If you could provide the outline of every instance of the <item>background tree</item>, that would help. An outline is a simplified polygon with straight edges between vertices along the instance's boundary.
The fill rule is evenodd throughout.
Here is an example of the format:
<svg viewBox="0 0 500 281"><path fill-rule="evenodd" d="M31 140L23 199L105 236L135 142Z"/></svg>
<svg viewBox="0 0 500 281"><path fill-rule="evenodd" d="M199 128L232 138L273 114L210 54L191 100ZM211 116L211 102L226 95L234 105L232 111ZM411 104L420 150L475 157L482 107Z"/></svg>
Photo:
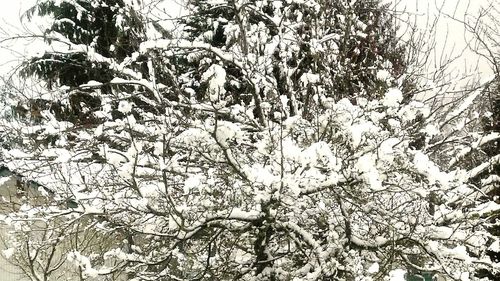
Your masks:
<svg viewBox="0 0 500 281"><path fill-rule="evenodd" d="M48 27L43 35L44 40L50 45L58 47L56 51L46 51L24 62L20 75L26 78L35 76L44 81L49 90L67 87L49 100L43 97L30 97L23 105L29 112L32 118L40 119L42 111L47 110L53 114L56 119L83 124L91 124L96 122L93 112L102 105L103 99L112 93L110 84L113 78L132 79L140 79L148 76L147 62L142 58L132 58L138 55L139 43L146 38L146 26L140 14L126 1L119 0L79 1L40 1L25 13L25 17L29 20L35 16L42 17L50 17L54 20ZM102 83L99 93L80 86L90 82ZM119 114L115 109L114 114Z"/></svg>
<svg viewBox="0 0 500 281"><path fill-rule="evenodd" d="M265 86L253 85L251 81L241 81L242 75L234 69L227 69L228 78L235 81L228 86L227 96L237 103L251 101L256 93L266 100L284 96L291 101L290 115L295 115L299 110L306 117L314 106L314 97L326 92L330 98L340 99L347 96L354 101L356 97L380 98L388 88L409 81L397 81L405 70L404 46L398 43L394 21L387 5L380 5L379 1L328 1L300 2L296 1L282 2L259 1L242 5L236 1L226 1L222 3L215 3L208 1L193 1L188 7L190 14L185 20L187 36L188 40L206 43L213 47L227 49L247 57L246 63L253 65L251 71L261 73L273 81L261 81L260 84L272 84ZM200 56L192 59L198 74L210 65L207 56Z"/></svg>
<svg viewBox="0 0 500 281"><path fill-rule="evenodd" d="M25 63L25 67L23 71L24 75L36 75L46 81L49 88L53 85L62 86L77 87L90 81L109 82L115 77L125 75L111 69L110 58L118 65L138 51L139 44L144 38L144 23L139 15L124 0L74 1L39 1L38 3L24 14L28 20L35 16L48 16L54 19L43 35L47 43L59 43L67 46L73 52L46 52L39 57L35 57ZM82 50L74 49L78 45L83 46Z"/></svg>

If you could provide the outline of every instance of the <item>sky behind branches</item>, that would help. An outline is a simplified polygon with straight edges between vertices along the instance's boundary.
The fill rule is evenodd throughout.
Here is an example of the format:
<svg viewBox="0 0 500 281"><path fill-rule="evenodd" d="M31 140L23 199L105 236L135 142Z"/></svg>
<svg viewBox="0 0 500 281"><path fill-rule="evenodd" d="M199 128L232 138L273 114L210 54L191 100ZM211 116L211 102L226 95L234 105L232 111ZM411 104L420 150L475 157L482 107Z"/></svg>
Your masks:
<svg viewBox="0 0 500 281"><path fill-rule="evenodd" d="M460 21L470 21L477 16L479 12L482 8L486 8L491 1L489 0L392 0L387 2L396 3L396 9L399 11L404 11L411 15L415 15L417 19L417 26L425 33L437 18L437 24L435 30L436 49L432 56L431 64L450 58L457 58L451 67L456 69L456 71L469 73L474 72L486 77L491 75L492 72L486 60L480 57L471 50L467 48L467 42L470 42L472 38L471 34L465 32L465 28ZM432 68L433 64L428 66Z"/></svg>

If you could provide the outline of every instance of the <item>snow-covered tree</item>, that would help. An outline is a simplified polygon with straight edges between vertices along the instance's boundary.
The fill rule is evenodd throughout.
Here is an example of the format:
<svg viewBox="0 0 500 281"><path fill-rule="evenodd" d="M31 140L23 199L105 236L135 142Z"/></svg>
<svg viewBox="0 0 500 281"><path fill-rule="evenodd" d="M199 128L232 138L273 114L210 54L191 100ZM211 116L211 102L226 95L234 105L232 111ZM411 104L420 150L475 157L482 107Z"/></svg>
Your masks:
<svg viewBox="0 0 500 281"><path fill-rule="evenodd" d="M105 81L89 79L70 86L61 80L53 81L51 94L60 93L61 105L73 90L84 90L100 102L94 107L86 107L92 122L59 117L53 108L41 108L38 118L5 118L0 121L0 134L14 136L21 141L10 145L1 152L2 161L11 169L50 190L48 203L38 204L26 200L21 207L4 218L14 229L12 241L22 241L24 232L37 229L41 222L67 234L69 241L80 234L75 229L82 225L99 237L118 237L109 247L93 248L69 247L66 262L74 263L82 278L104 279L120 271L130 280L368 280L393 277L407 270L439 273L455 279L474 278L470 273L482 268L494 271L500 266L488 258L486 249L498 244L498 238L487 232L484 223L490 214L500 209L498 204L476 202L480 190L468 184L468 174L462 170L445 170L430 159L429 141L416 148L413 141L420 128L432 126L432 112L422 103L405 99L397 63L391 56L382 55L375 48L384 35L375 28L386 25L385 12L378 2L350 1L276 1L244 1L192 1L188 7L189 14L180 21L184 28L158 40L139 35L139 48L126 59L127 65L106 64L111 79ZM82 44L70 41L68 53L78 50L85 58L97 54L96 48L82 49ZM148 69L140 76L128 75L139 71L129 66L144 58ZM72 6L85 1L49 1ZM17 104L16 97L11 97L1 109ZM98 59L107 62L118 60L102 53ZM67 41L69 34L57 31ZM479 203L464 211L470 202Z"/></svg>
<svg viewBox="0 0 500 281"><path fill-rule="evenodd" d="M26 60L22 66L21 75L26 78L37 77L44 82L49 92L45 91L38 95L34 94L28 96L27 100L19 105L27 110L31 118L37 120L42 118L41 112L47 110L59 121L67 121L84 125L94 124L99 118L92 113L104 104L104 100L111 98L116 100L116 93L110 89L117 84L111 81L118 78L139 80L148 76L147 61L146 57L138 57L139 44L146 39L146 24L134 5L128 1L117 0L79 1L56 1L48 0L37 2L35 6L28 10L24 16L28 19L46 17L53 19L44 32L43 37L50 47L40 51L38 55ZM115 110L117 102L113 106L112 114L121 114ZM128 88L122 85L121 89L125 91ZM99 91L91 89L94 85Z"/></svg>
<svg viewBox="0 0 500 281"><path fill-rule="evenodd" d="M28 10L24 16L28 19L47 16L54 19L43 34L46 43L61 44L57 50L48 50L26 61L23 72L26 76L36 75L46 81L49 87L65 85L71 87L77 87L92 80L105 83L117 76L121 77L125 75L123 68L127 66L127 58L131 57L138 50L140 42L144 39L144 23L140 15L134 11L133 6L128 5L128 1L118 0L104 0L90 1L86 0L64 1L45 0L37 2L35 6Z"/></svg>
<svg viewBox="0 0 500 281"><path fill-rule="evenodd" d="M238 103L256 99L256 94L266 100L276 100L280 95L289 98L290 108L286 115L294 115L300 112L304 117L314 110L317 98L325 95L337 99L348 97L354 101L355 97L380 98L389 87L402 84L404 79L399 80L406 68L404 60L404 46L398 43L391 13L377 1L257 1L253 2L229 1L193 1L187 8L191 13L185 20L187 36L188 40L239 54L241 62L247 65L248 70L255 78L245 82L245 74L234 68L228 69L227 75L229 82L226 95ZM208 68L213 60L217 60L216 55L205 52L201 55L193 55L189 58L195 68L193 76ZM193 85L198 95L203 95L197 85Z"/></svg>
<svg viewBox="0 0 500 281"><path fill-rule="evenodd" d="M468 16L463 19L456 19L459 23L464 25L467 37L470 37L469 46L480 58L488 62L490 69L493 74L491 77L482 77L482 85L474 85L460 107L464 113L449 124L466 129L455 130L459 135L451 150L455 152L454 158L451 162L454 167L458 166L468 170L468 183L481 191L476 202L469 202L467 209L480 203L494 205L499 204L500 186L500 157L499 153L500 143L500 82L499 78L500 68L500 34L498 30L500 23L498 19L500 12L493 1L486 1L477 14ZM499 212L493 211L488 214L488 220L484 222L485 229L495 237L500 237ZM488 256L495 262L500 261L500 249L495 242L487 251ZM479 277L485 277L491 280L496 280L500 277L500 273L496 271L481 270L475 273Z"/></svg>

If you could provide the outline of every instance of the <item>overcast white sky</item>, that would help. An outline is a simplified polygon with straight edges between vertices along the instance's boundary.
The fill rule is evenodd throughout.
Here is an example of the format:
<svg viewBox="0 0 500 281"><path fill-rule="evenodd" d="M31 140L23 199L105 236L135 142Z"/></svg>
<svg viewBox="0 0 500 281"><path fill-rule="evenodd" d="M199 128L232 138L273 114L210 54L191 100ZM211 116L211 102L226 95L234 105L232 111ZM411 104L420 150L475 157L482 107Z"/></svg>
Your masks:
<svg viewBox="0 0 500 281"><path fill-rule="evenodd" d="M492 72L486 60L481 58L470 50L466 48L466 41L471 39L471 35L466 33L462 24L450 18L449 16L462 20L466 18L470 20L478 14L481 8L487 7L491 0L395 0L391 0L398 3L397 9L413 13L418 16L418 24L424 32L427 25L439 16L438 24L436 30L436 55L439 59L440 55L452 57L459 57L453 65L462 72L466 67L468 72L474 71L478 72L482 72L484 76L489 76Z"/></svg>
<svg viewBox="0 0 500 281"><path fill-rule="evenodd" d="M485 5L490 0L384 0L387 2L398 3L397 9L402 10L419 15L420 26L425 29L425 23L427 19L432 20L437 16L440 6L447 13L452 13L456 10L455 16L462 18L465 12L474 15L478 10L481 5ZM20 15L29 7L33 5L37 0L0 0L0 40L5 39L8 35L5 33L14 34L19 34L23 33L23 28L19 20ZM453 50L455 55L459 55L459 50L465 48L463 28L460 23L455 22L442 16L440 22L437 37L437 46L436 51L438 57L444 50L444 54L451 55ZM30 53L40 51L40 47L35 44L29 44L26 46L18 40L16 41L7 41L0 43L0 72L5 72L6 67L5 63L10 62L16 57L21 57ZM457 68L462 68L466 65L470 68L480 59L471 52L467 52L458 59ZM485 72L489 72L489 68L485 62L480 62L480 71ZM36 30L36 27L30 26L30 30ZM442 47L446 42L446 47ZM447 42L446 39L448 33Z"/></svg>

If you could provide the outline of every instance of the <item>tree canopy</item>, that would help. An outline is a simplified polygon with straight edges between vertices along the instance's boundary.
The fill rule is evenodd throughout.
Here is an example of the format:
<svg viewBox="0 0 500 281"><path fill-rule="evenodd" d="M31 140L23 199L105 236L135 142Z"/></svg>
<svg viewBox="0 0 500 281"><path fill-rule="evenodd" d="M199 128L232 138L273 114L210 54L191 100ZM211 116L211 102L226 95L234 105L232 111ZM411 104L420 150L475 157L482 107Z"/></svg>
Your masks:
<svg viewBox="0 0 500 281"><path fill-rule="evenodd" d="M496 202L478 200L483 191L469 181L475 170L455 168L434 162L435 147L461 137L436 129L441 126L428 105L414 99L406 72L405 47L396 37L390 11L378 1L325 1L321 0L253 1L188 1L185 16L175 20L179 29L169 29L133 1L43 0L27 13L54 18L46 33L47 44L56 49L26 60L22 75L39 78L45 89L27 98L9 95L0 109L16 111L16 118L0 118L0 136L9 140L0 154L3 165L40 185L37 190L50 200L35 202L25 195L18 207L2 219L14 228L9 244L9 257L27 258L25 274L33 280L49 280L64 265L73 265L80 280L256 280L373 280L393 277L403 272L428 272L466 281L478 269L497 271L500 266L486 254L499 245L498 237L487 231L486 220L500 209ZM450 115L445 123L463 119L458 115ZM44 236L33 235L43 228Z"/></svg>

